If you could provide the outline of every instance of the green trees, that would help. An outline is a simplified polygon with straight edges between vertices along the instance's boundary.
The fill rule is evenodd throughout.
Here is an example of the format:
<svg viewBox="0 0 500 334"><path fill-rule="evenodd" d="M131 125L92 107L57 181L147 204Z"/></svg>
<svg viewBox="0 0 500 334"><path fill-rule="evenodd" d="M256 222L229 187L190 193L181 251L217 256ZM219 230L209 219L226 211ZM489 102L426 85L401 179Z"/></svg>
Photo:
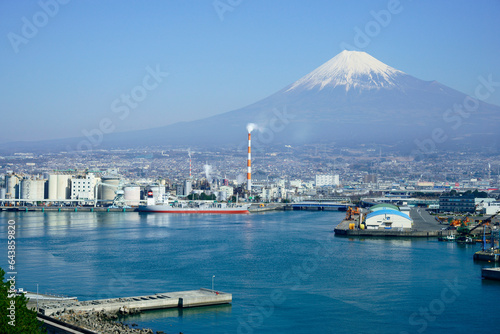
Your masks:
<svg viewBox="0 0 500 334"><path fill-rule="evenodd" d="M478 189L473 190L468 190L463 193L460 193L453 189L448 193L444 193L441 195L446 196L458 196L462 194L462 195L467 196L471 196L477 198L488 198L488 193L483 191L479 191Z"/></svg>
<svg viewBox="0 0 500 334"><path fill-rule="evenodd" d="M0 333L18 334L46 333L45 329L42 328L36 317L36 312L28 309L27 304L28 301L24 295L20 295L16 296L11 289L11 277L7 277L7 281L5 281L5 271L0 267Z"/></svg>

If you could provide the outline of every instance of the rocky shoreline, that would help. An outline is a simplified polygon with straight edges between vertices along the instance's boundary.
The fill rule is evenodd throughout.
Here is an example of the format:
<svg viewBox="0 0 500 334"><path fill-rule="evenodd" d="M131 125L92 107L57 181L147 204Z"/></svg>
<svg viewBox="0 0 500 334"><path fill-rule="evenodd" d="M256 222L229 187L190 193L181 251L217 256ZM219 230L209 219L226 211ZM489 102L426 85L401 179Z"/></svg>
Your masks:
<svg viewBox="0 0 500 334"><path fill-rule="evenodd" d="M133 328L138 326L136 323L128 324L118 321L120 316L141 313L137 310L130 310L123 308L116 312L110 312L94 310L87 312L75 312L71 310L59 312L52 317L66 323L100 333L107 334L154 334L167 334L162 331L155 332L151 329L147 329Z"/></svg>

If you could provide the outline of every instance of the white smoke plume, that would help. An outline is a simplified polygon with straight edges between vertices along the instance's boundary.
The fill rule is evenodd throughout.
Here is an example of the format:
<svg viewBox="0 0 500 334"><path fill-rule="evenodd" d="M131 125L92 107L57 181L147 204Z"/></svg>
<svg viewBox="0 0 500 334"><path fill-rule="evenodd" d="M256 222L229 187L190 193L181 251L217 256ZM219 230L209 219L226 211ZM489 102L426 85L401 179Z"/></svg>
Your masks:
<svg viewBox="0 0 500 334"><path fill-rule="evenodd" d="M246 127L248 133L250 133L254 130L259 130L259 126L257 124L253 123L248 123Z"/></svg>
<svg viewBox="0 0 500 334"><path fill-rule="evenodd" d="M210 178L210 175L212 171L212 166L207 164L205 164L204 167L205 175L207 180L211 179Z"/></svg>
<svg viewBox="0 0 500 334"><path fill-rule="evenodd" d="M243 184L245 182L245 178L246 176L242 174L238 174L236 180L237 178L237 184Z"/></svg>
<svg viewBox="0 0 500 334"><path fill-rule="evenodd" d="M188 148L187 151L189 158L191 158L191 153L192 153L190 148Z"/></svg>

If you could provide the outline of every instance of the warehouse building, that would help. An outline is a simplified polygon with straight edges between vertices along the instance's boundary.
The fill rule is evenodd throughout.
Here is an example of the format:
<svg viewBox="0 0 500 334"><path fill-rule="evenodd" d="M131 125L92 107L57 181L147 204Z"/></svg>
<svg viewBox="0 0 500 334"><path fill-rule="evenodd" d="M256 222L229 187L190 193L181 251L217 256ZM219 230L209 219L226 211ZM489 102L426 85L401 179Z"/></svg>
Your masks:
<svg viewBox="0 0 500 334"><path fill-rule="evenodd" d="M401 212L398 207L387 204L381 204L375 206L370 209L372 211L365 217L365 224L367 229L411 229L413 226L413 221L408 214Z"/></svg>

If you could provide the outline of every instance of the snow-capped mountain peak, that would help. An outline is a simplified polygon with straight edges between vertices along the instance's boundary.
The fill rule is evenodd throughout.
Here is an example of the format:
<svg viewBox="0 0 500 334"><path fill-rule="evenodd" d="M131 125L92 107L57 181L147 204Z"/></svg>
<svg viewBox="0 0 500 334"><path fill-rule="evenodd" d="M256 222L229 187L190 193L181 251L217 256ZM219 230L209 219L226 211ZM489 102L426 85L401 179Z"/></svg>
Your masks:
<svg viewBox="0 0 500 334"><path fill-rule="evenodd" d="M345 50L340 53L313 71L292 84L288 91L294 90L298 88L309 90L317 87L321 90L326 87L345 86L346 91L352 88L375 89L395 86L395 78L400 75L404 75L405 73L389 66L376 59L365 52L353 51L349 51Z"/></svg>

